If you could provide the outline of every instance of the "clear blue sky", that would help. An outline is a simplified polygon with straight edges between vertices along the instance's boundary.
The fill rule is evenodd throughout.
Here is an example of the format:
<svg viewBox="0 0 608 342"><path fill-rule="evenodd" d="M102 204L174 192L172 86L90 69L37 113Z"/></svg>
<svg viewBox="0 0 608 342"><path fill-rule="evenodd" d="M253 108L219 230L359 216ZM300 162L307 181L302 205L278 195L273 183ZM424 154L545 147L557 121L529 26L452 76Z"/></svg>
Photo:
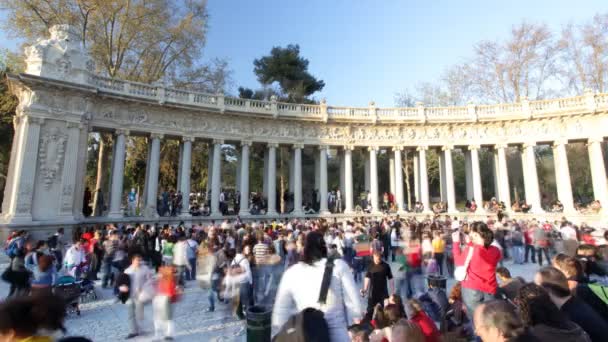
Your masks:
<svg viewBox="0 0 608 342"><path fill-rule="evenodd" d="M318 99L325 97L331 105L366 106L371 99L379 106L393 106L395 93L406 88L413 89L418 82L436 80L447 66L461 61L470 56L473 44L481 40L502 38L507 36L512 25L525 20L532 22L545 22L555 31L568 22L581 23L591 18L595 13L608 11L607 0L511 0L507 1L469 0L285 0L209 0L210 25L204 59L216 57L227 58L234 73L235 84L254 88L258 86L253 70L253 60L268 53L273 46L284 46L291 43L300 45L302 55L310 60L310 71L326 83L325 90L315 95ZM0 39L0 47L14 47L16 43Z"/></svg>

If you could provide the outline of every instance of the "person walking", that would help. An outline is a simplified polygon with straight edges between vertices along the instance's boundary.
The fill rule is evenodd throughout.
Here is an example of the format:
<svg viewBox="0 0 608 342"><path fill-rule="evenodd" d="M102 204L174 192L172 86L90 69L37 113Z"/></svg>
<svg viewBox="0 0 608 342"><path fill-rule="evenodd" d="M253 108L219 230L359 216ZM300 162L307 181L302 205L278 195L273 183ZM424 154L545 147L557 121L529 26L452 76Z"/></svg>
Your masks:
<svg viewBox="0 0 608 342"><path fill-rule="evenodd" d="M154 275L152 270L146 266L143 262L142 256L138 254L134 254L131 259L131 265L126 269L124 273L129 276L129 287L125 290L129 291L128 312L131 333L125 338L130 339L137 337L141 332L141 327L144 317L144 305L153 299L154 293L154 288L151 281ZM124 289L120 292L125 292Z"/></svg>
<svg viewBox="0 0 608 342"><path fill-rule="evenodd" d="M432 255L438 267L440 275L443 275L443 263L446 243L445 242L440 231L435 231L433 240L432 241L432 245L433 251Z"/></svg>
<svg viewBox="0 0 608 342"><path fill-rule="evenodd" d="M307 234L302 260L285 271L279 285L272 315L272 325L277 331L287 322L291 315L307 308L312 308L322 311L328 326L332 342L350 342L347 327L352 323L359 323L362 313L361 305L352 275L346 263L339 259L327 261L327 249L322 234L314 231ZM330 268L331 276L326 301L323 305L319 300L322 284L328 261Z"/></svg>
<svg viewBox="0 0 608 342"><path fill-rule="evenodd" d="M472 315L477 307L483 302L491 300L495 297L498 286L496 278L496 271L497 265L501 258L501 252L498 247L492 245L494 237L492 232L484 222L474 222L471 226L471 230L469 234L470 241L462 251L460 247L460 233L456 232L452 234L453 246L453 251L456 265L464 267L465 275L464 279L460 279L462 284L462 292L463 300L472 321Z"/></svg>
<svg viewBox="0 0 608 342"><path fill-rule="evenodd" d="M550 264L549 248L550 242L549 237L546 231L539 225L533 225L533 242L538 262L538 265L542 267L543 263L543 259L542 254L545 254L547 263Z"/></svg>
<svg viewBox="0 0 608 342"><path fill-rule="evenodd" d="M368 294L368 304L365 318L371 321L375 306L378 304L383 305L385 299L389 298L389 296L395 293L393 277L390 267L387 263L382 260L382 252L374 249L373 256L373 261L369 266L364 279L364 286L360 291L362 296Z"/></svg>

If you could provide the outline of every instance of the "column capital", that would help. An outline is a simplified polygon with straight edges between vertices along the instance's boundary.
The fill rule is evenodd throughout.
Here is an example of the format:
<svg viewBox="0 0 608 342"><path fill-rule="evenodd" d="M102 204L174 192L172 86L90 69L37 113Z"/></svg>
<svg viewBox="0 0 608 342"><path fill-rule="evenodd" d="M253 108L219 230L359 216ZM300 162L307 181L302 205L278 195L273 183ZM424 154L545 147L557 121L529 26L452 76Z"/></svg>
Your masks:
<svg viewBox="0 0 608 342"><path fill-rule="evenodd" d="M292 145L292 149L296 150L297 149L302 149L304 148L304 144L302 143L295 143Z"/></svg>
<svg viewBox="0 0 608 342"><path fill-rule="evenodd" d="M33 124L40 125L44 124L45 119L43 118L35 117L28 115L28 116L21 117L25 120L24 121L30 124Z"/></svg>
<svg viewBox="0 0 608 342"><path fill-rule="evenodd" d="M404 147L401 145L396 145L398 146L393 146L392 149L392 151L396 152L397 151L403 151Z"/></svg>
<svg viewBox="0 0 608 342"><path fill-rule="evenodd" d="M561 145L567 145L568 143L568 139L558 139L554 141L553 142L552 147L555 148L559 147Z"/></svg>
<svg viewBox="0 0 608 342"><path fill-rule="evenodd" d="M350 145L344 145L343 148L345 151L353 151L355 148L355 146L353 145L348 144Z"/></svg>
<svg viewBox="0 0 608 342"><path fill-rule="evenodd" d="M224 144L224 140L222 139L213 139L213 144Z"/></svg>
<svg viewBox="0 0 608 342"><path fill-rule="evenodd" d="M81 123L77 122L66 122L66 128L70 129L73 128L79 128L79 129L84 127L85 126Z"/></svg>
<svg viewBox="0 0 608 342"><path fill-rule="evenodd" d="M428 150L428 146L426 145L420 145L416 147L416 151L424 151Z"/></svg>
<svg viewBox="0 0 608 342"><path fill-rule="evenodd" d="M330 146L329 145L318 145L318 149L321 151L322 150L326 150L327 152L330 148Z"/></svg>
<svg viewBox="0 0 608 342"><path fill-rule="evenodd" d="M504 143L499 143L495 145L494 144L494 148L498 150L499 149L504 149L508 148L508 144Z"/></svg>
<svg viewBox="0 0 608 342"><path fill-rule="evenodd" d="M193 142L195 141L195 137L193 136L182 136L182 142Z"/></svg>
<svg viewBox="0 0 608 342"><path fill-rule="evenodd" d="M452 145L443 145L441 148L442 151L449 151L453 149L455 147Z"/></svg>
<svg viewBox="0 0 608 342"><path fill-rule="evenodd" d="M369 146L367 147L368 151L377 151L379 150L379 146Z"/></svg>
<svg viewBox="0 0 608 342"><path fill-rule="evenodd" d="M536 142L524 142L523 144L522 142L522 147L525 148L534 147L536 146Z"/></svg>
<svg viewBox="0 0 608 342"><path fill-rule="evenodd" d="M164 138L164 134L160 133L151 133L150 136L151 139L158 139L162 140Z"/></svg>
<svg viewBox="0 0 608 342"><path fill-rule="evenodd" d="M472 145L468 145L467 147L467 150L471 151L478 150L480 149L480 145L476 144Z"/></svg>
<svg viewBox="0 0 608 342"><path fill-rule="evenodd" d="M123 135L128 136L130 133L131 132L127 129L120 128L115 130L115 135Z"/></svg>
<svg viewBox="0 0 608 342"><path fill-rule="evenodd" d="M604 141L603 137L589 137L588 140L587 144L600 143L602 143Z"/></svg>
<svg viewBox="0 0 608 342"><path fill-rule="evenodd" d="M269 142L268 144L267 142L267 147L270 148L278 148L279 144L275 142Z"/></svg>
<svg viewBox="0 0 608 342"><path fill-rule="evenodd" d="M251 147L253 142L251 141L253 140L241 140L240 145L242 146L246 146Z"/></svg>

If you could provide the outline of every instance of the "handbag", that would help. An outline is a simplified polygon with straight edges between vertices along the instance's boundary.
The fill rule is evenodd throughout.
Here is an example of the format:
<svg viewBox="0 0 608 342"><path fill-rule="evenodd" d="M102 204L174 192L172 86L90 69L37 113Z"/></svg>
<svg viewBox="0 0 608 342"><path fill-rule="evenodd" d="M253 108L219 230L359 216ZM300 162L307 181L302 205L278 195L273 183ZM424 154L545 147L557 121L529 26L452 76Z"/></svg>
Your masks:
<svg viewBox="0 0 608 342"><path fill-rule="evenodd" d="M1 275L1 279L6 282L11 283L13 282L13 272L11 266L9 265L3 272Z"/></svg>
<svg viewBox="0 0 608 342"><path fill-rule="evenodd" d="M474 247L470 245L469 250L464 265L456 267L454 271L454 276L455 280L459 281L463 281L466 279L469 265L471 260L473 256L473 251Z"/></svg>

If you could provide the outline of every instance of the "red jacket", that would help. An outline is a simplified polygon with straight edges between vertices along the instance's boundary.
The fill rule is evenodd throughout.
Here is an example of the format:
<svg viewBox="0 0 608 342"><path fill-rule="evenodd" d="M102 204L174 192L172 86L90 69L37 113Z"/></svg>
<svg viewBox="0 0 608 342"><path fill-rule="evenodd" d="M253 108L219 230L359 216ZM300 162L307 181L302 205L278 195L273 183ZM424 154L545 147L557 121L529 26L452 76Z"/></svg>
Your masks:
<svg viewBox="0 0 608 342"><path fill-rule="evenodd" d="M440 335L438 330L435 324L432 320L427 314L423 312L418 312L415 316L411 318L411 321L417 324L421 329L425 338L425 342L440 342Z"/></svg>
<svg viewBox="0 0 608 342"><path fill-rule="evenodd" d="M473 256L470 262L466 279L461 283L463 288L467 288L482 291L491 294L495 294L497 290L496 269L497 265L501 258L501 251L495 246L486 247L470 244L461 251L459 243L454 242L453 247L454 262L456 266L460 266L464 265L470 248L473 248Z"/></svg>

